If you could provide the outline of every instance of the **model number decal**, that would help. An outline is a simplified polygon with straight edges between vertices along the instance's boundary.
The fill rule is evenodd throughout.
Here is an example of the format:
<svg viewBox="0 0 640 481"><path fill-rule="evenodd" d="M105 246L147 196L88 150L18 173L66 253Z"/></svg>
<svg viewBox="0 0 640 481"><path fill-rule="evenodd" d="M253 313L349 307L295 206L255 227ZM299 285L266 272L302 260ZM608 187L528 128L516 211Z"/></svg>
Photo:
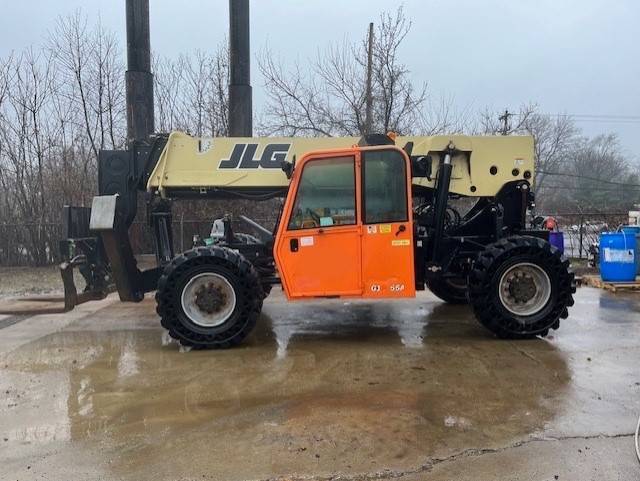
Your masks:
<svg viewBox="0 0 640 481"><path fill-rule="evenodd" d="M256 169L260 168L267 169L281 169L282 164L286 159L292 144L267 144L264 149L260 158L254 158L259 145L254 143L248 144L239 143L234 145L233 149L228 159L222 160L219 165L219 169Z"/></svg>
<svg viewBox="0 0 640 481"><path fill-rule="evenodd" d="M404 291L405 289L405 285L403 284L391 284L389 288L390 291L395 293ZM373 293L379 293L383 290L380 284L372 284L370 288Z"/></svg>

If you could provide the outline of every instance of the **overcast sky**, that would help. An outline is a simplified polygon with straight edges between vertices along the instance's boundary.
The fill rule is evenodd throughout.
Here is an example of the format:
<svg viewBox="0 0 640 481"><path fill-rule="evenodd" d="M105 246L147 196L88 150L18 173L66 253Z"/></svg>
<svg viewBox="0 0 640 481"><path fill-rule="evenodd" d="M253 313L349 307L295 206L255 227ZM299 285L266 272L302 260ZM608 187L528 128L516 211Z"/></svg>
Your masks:
<svg viewBox="0 0 640 481"><path fill-rule="evenodd" d="M536 101L544 112L625 117L623 122L605 121L604 117L577 123L589 135L605 132L618 132L627 154L640 160L640 143L640 0L404 0L403 4L414 25L403 47L404 59L417 81L427 81L432 94L453 96L459 109L516 109L523 102ZM355 40L363 35L369 22L378 20L379 13L386 9L395 10L400 2L374 0L252 0L252 46L255 55L266 43L278 55L304 60L334 41L341 41L346 35ZM151 0L152 47L157 52L172 56L198 48L205 49L222 41L228 29L228 0ZM58 15L65 15L80 7L91 18L101 17L103 24L125 40L124 0L25 0L4 2L0 23L0 56L32 45L39 45ZM262 101L260 74L254 66L253 80L257 109Z"/></svg>

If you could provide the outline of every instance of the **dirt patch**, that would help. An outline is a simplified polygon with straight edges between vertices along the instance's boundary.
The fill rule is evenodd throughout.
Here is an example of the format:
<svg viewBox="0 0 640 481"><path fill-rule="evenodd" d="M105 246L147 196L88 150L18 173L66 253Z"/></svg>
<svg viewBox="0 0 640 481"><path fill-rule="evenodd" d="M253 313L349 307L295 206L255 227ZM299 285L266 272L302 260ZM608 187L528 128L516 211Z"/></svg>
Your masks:
<svg viewBox="0 0 640 481"><path fill-rule="evenodd" d="M0 266L0 299L10 298L34 295L63 294L64 290L58 264L53 266L37 267L4 267ZM156 260L154 255L136 255L137 267L143 270L155 267ZM86 285L85 281L77 268L74 271L74 280L78 293L82 292Z"/></svg>
<svg viewBox="0 0 640 481"><path fill-rule="evenodd" d="M60 272L57 266L49 266L45 267L0 267L0 298L14 297L18 296L57 293L61 293L63 290ZM79 289L84 285L82 281L77 279L76 282Z"/></svg>

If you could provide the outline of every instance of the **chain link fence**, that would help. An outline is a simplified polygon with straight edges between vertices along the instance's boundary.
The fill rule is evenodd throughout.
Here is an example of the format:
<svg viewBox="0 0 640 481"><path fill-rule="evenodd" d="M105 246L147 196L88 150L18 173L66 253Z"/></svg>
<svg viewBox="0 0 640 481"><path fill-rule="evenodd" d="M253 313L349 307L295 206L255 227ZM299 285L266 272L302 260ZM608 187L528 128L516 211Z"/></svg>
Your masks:
<svg viewBox="0 0 640 481"><path fill-rule="evenodd" d="M0 224L0 266L29 266L54 264L61 261L57 242L63 237L63 226L59 223L34 224ZM565 253L572 258L584 259L588 257L589 249L593 244L597 244L600 233L615 230L629 219L627 213L574 212L566 213L548 212L542 217L554 217L557 221L559 230L564 233ZM178 253L192 248L194 234L203 239L209 237L214 219L187 219L173 217L172 228L175 248ZM152 231L145 222L134 222L130 229L130 236L134 250L137 254L151 254L155 252ZM277 218L275 214L271 217L262 217L252 219L272 231ZM251 227L236 218L233 222L234 231L255 234Z"/></svg>
<svg viewBox="0 0 640 481"><path fill-rule="evenodd" d="M0 266L20 267L49 265L61 262L59 250L59 240L63 238L64 225L57 223L40 224L34 223L25 224L0 224ZM202 239L209 237L214 219L197 219L173 218L172 227L175 251L180 252L190 249L193 245L193 238L196 234ZM134 222L130 228L129 232L134 252L138 254L155 254L155 249L152 231L146 222ZM232 226L235 232L255 233L251 227L239 220L234 219ZM276 219L272 218L251 218L271 231L274 227Z"/></svg>
<svg viewBox="0 0 640 481"><path fill-rule="evenodd" d="M24 266L45 265L55 263L59 261L58 243L63 234L63 225L58 223L29 223L25 224L0 224L0 266Z"/></svg>
<svg viewBox="0 0 640 481"><path fill-rule="evenodd" d="M598 245L600 234L604 232L616 231L622 225L628 221L628 213L572 212L567 213L547 213L542 216L555 218L558 224L558 230L564 233L564 239L565 253L568 257L580 259L584 259L588 258L589 250L593 245Z"/></svg>

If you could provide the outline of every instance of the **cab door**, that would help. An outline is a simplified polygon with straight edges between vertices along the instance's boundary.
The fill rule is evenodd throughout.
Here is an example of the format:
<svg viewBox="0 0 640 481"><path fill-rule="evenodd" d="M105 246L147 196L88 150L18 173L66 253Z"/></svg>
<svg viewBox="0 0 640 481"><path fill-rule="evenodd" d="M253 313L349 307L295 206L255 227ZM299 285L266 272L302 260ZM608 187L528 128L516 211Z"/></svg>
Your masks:
<svg viewBox="0 0 640 481"><path fill-rule="evenodd" d="M413 230L411 196L411 173L409 160L404 152L394 148L363 149L361 162L362 206L362 259L363 297L376 298L413 297L415 293L415 278Z"/></svg>
<svg viewBox="0 0 640 481"><path fill-rule="evenodd" d="M325 297L330 296L362 296L361 227L358 212L360 202L359 171L360 155L357 149L314 155L303 158L295 170L278 232L274 253L285 291L289 298Z"/></svg>

